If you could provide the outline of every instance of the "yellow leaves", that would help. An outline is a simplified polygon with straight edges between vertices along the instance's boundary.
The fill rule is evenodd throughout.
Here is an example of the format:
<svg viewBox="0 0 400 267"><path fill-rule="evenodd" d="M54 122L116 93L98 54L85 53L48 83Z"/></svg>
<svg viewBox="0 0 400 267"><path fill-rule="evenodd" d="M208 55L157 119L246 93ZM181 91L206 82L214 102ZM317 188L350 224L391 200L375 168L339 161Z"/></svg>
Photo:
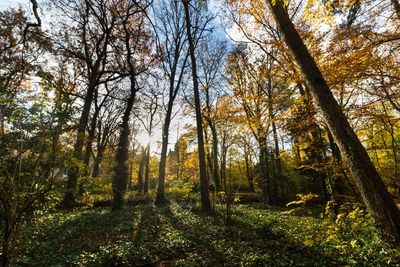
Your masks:
<svg viewBox="0 0 400 267"><path fill-rule="evenodd" d="M327 242L337 243L341 242L340 241L338 237L337 234L340 230L340 228L336 226L330 225L328 226L327 235Z"/></svg>
<svg viewBox="0 0 400 267"><path fill-rule="evenodd" d="M353 211L351 212L346 216L350 219L356 219L361 213L362 212L358 209L360 208L357 208Z"/></svg>
<svg viewBox="0 0 400 267"><path fill-rule="evenodd" d="M264 16L264 14L267 9L265 2L266 1L254 0L250 0L250 12L255 19L259 22L263 20ZM275 0L271 0L274 2L275 2Z"/></svg>
<svg viewBox="0 0 400 267"><path fill-rule="evenodd" d="M341 213L337 215L336 223L340 223L338 222L340 221L346 217L346 215L347 214Z"/></svg>
<svg viewBox="0 0 400 267"><path fill-rule="evenodd" d="M303 242L304 246L309 247L310 247L314 244L313 240L308 239Z"/></svg>
<svg viewBox="0 0 400 267"><path fill-rule="evenodd" d="M326 5L321 1L312 0L308 0L304 9L303 21L315 32L327 27L331 28L336 22L334 18L333 14L328 7L330 4L330 0Z"/></svg>
<svg viewBox="0 0 400 267"><path fill-rule="evenodd" d="M314 201L319 198L319 195L310 193L311 194L297 194L298 200L292 201L286 204L287 207L295 205L299 205L301 204L305 205L313 201Z"/></svg>
<svg viewBox="0 0 400 267"><path fill-rule="evenodd" d="M350 243L350 245L353 249L357 247L358 247L358 241L356 240L352 240Z"/></svg>

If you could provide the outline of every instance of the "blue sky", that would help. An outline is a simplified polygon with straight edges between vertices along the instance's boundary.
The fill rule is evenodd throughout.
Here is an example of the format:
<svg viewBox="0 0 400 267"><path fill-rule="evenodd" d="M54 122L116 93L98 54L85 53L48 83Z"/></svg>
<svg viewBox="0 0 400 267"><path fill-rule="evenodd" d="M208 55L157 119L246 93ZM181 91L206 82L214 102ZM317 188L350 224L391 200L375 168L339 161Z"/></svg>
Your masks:
<svg viewBox="0 0 400 267"><path fill-rule="evenodd" d="M173 149L173 146L176 141L177 137L177 128L180 128L179 131L181 134L185 131L183 128L185 124L193 124L194 120L190 116L190 118L182 116L179 111L177 116L173 120L170 127L170 135L169 139L170 146L169 148ZM35 19L32 10L32 5L30 0L0 0L0 12L9 8L18 8L19 5L26 11L30 19ZM161 128L162 124L159 124L154 130L154 134L152 140L153 145L152 150L153 154L159 152L159 148L160 144L156 141L161 141L162 132ZM144 145L150 140L145 132L141 132L138 137L138 141ZM42 13L42 8L44 7L46 0L37 0L39 5L39 14L44 22L46 17ZM212 0L210 4L210 10L214 13L220 10L220 6L218 5L216 0ZM221 34L224 34L222 28L215 29L221 32ZM216 21L216 24L219 25L219 21Z"/></svg>
<svg viewBox="0 0 400 267"><path fill-rule="evenodd" d="M0 0L0 10L4 10L10 7L18 7L20 5L25 9L31 8L30 7L30 1L28 0Z"/></svg>

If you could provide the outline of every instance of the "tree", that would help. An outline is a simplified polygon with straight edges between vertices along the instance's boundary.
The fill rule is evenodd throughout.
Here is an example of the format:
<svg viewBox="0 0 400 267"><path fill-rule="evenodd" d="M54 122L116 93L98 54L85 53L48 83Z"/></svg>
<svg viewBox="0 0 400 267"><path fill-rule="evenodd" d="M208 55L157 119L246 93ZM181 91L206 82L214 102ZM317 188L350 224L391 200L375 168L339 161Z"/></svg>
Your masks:
<svg viewBox="0 0 400 267"><path fill-rule="evenodd" d="M259 146L259 172L261 177L263 194L266 201L271 204L276 204L276 188L271 171L270 153L268 147L268 135L271 124L269 109L270 108L267 91L264 89L267 82L267 78L265 74L265 68L264 64L257 64L257 62L252 62L251 55L243 51L234 51L229 55L226 69L228 82L231 87L235 97L244 111L244 116L251 131Z"/></svg>
<svg viewBox="0 0 400 267"><path fill-rule="evenodd" d="M83 99L83 106L77 127L77 135L73 150L73 155L75 162L70 168L68 175L68 181L63 203L64 207L73 207L75 203L77 182L80 175L80 164L83 159L83 149L85 142L86 131L89 121L90 111L95 93L99 85L106 80L104 78L107 73L106 66L111 35L115 25L116 17L109 9L103 8L110 2L81 0L67 1L60 0L53 3L59 12L70 20L61 27L60 32L54 35L54 39L59 51L80 62L85 66L87 91ZM74 33L71 35L66 33L68 32Z"/></svg>
<svg viewBox="0 0 400 267"><path fill-rule="evenodd" d="M46 54L51 46L48 40L38 28L31 32L29 43L17 41L23 39L23 29L27 20L24 11L11 9L0 13L1 33L3 37L0 42L0 67L1 71L0 84L0 182L0 219L1 247L0 266L8 266L10 258L15 247L15 238L21 226L27 222L37 209L42 209L48 195L53 188L54 181L63 167L63 163L67 160L65 151L61 147L60 137L65 129L65 116L69 110L69 101L63 102L63 94L71 88L65 70L65 65L61 63L60 72L44 71L42 65L36 60ZM33 79L39 80L44 85L41 91L32 90ZM54 92L55 98L47 97Z"/></svg>
<svg viewBox="0 0 400 267"><path fill-rule="evenodd" d="M144 165L144 177L143 190L146 195L149 189L150 162L150 156L151 142L153 134L154 129L157 125L157 122L155 120L155 116L157 113L159 106L158 102L159 100L159 93L160 92L156 91L158 87L154 88L150 88L149 93L143 93L141 100L141 105L140 109L146 111L147 114L140 114L135 113L137 119L140 120L147 133L149 139L143 155ZM144 115L145 119L140 118ZM142 167L142 163L141 161L140 167ZM142 188L138 188L139 192ZM157 84L157 81L154 82Z"/></svg>
<svg viewBox="0 0 400 267"><path fill-rule="evenodd" d="M211 165L213 181L217 191L221 191L221 183L219 175L218 156L218 145L217 122L215 107L214 106L220 90L219 88L223 86L222 74L223 70L223 66L227 52L227 45L222 41L211 41L216 36L211 36L201 42L199 49L199 53L198 57L199 61L199 70L200 72L199 79L205 99L204 104L205 106L202 113L205 124L206 127L208 126L211 132L212 138L212 161ZM207 134L207 128L204 128L205 132Z"/></svg>
<svg viewBox="0 0 400 267"><path fill-rule="evenodd" d="M94 160L93 165L93 169L91 175L93 179L99 176L101 172L101 163L103 160L105 151L109 145L110 147L111 139L115 135L119 128L118 125L119 125L118 120L123 109L122 105L115 103L118 101L114 98L110 97L104 104L98 116L99 118L97 121L96 130L95 137L96 135L95 145L96 149L96 153L92 153Z"/></svg>
<svg viewBox="0 0 400 267"><path fill-rule="evenodd" d="M120 128L119 138L116 157L116 165L114 171L113 184L113 209L117 210L122 208L124 203L124 195L128 185L129 172L127 163L129 151L129 141L130 131L129 126L130 116L132 112L134 103L136 99L136 93L140 90L139 75L144 73L151 65L153 59L149 45L151 42L151 38L146 29L146 18L145 13L149 3L145 2L128 4L122 2L116 7L121 19L122 27L122 42L124 46L121 51L125 51L125 63L127 67L127 72L129 79L129 92Z"/></svg>
<svg viewBox="0 0 400 267"><path fill-rule="evenodd" d="M367 152L351 127L347 119L334 98L331 91L314 60L294 26L281 0L274 1L268 0L267 2L271 12L284 38L285 42L293 54L296 61L300 68L306 83L310 90L316 104L322 111L325 120L342 154L345 159L354 178L358 189L367 207L374 219L377 226L381 231L382 236L385 241L392 244L400 242L400 212L370 159Z"/></svg>
<svg viewBox="0 0 400 267"><path fill-rule="evenodd" d="M184 29L185 29L184 19L182 16L182 8L177 1L160 1L159 6L154 7L155 21L155 29L157 37L158 51L164 74L167 79L167 88L168 100L165 108L166 112L162 128L162 143L159 167L158 182L156 198L156 204L165 204L165 176L170 125L172 119L174 102L182 85L188 58L188 53L186 48L187 40Z"/></svg>
<svg viewBox="0 0 400 267"><path fill-rule="evenodd" d="M201 202L202 210L206 212L211 211L211 205L209 197L209 183L207 175L207 170L205 154L204 145L203 129L200 98L199 87L196 58L195 51L195 44L194 39L192 33L192 27L189 6L189 0L181 0L184 7L186 29L187 37L189 45L189 52L191 60L191 66L193 83L194 97L195 108L198 143L199 166L200 170L200 182Z"/></svg>

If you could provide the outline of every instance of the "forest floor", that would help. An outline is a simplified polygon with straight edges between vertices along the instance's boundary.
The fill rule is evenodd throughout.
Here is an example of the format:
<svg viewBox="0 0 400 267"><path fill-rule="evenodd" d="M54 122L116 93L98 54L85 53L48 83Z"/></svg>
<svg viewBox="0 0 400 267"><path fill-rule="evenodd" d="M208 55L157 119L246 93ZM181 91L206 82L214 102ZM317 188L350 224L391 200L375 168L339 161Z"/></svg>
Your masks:
<svg viewBox="0 0 400 267"><path fill-rule="evenodd" d="M60 211L44 214L23 228L20 236L15 244L12 266L338 266L400 266L400 252L395 250L385 249L381 243L375 230L370 224L368 216L359 211L341 215L334 219L322 219L318 216L304 215L289 215L280 209L264 208L259 204L233 205L231 222L227 224L224 215L224 205L220 205L212 215L201 213L198 204L186 201L171 201L167 206L157 207L149 203L131 204L121 211L113 212L107 207L82 207L73 211Z"/></svg>

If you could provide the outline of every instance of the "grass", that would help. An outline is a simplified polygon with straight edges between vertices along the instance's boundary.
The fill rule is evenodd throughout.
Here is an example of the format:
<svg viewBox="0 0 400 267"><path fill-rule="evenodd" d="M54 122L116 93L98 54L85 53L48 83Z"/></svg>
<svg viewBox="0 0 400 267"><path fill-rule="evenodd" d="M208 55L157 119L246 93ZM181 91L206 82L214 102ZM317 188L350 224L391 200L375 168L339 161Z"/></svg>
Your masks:
<svg viewBox="0 0 400 267"><path fill-rule="evenodd" d="M266 209L252 205L234 205L231 225L227 226L221 214L207 215L201 213L196 205L184 203L170 202L169 206L161 207L140 203L136 206L128 206L123 211L113 212L106 208L83 208L68 212L57 212L37 218L24 228L19 239L15 244L12 266L292 266L351 266L355 265L374 266L400 266L400 252L385 249L380 242L374 229L368 225L363 225L363 232L332 231L332 227L340 228L344 222L323 220L312 216L295 216L283 214L280 210Z"/></svg>

